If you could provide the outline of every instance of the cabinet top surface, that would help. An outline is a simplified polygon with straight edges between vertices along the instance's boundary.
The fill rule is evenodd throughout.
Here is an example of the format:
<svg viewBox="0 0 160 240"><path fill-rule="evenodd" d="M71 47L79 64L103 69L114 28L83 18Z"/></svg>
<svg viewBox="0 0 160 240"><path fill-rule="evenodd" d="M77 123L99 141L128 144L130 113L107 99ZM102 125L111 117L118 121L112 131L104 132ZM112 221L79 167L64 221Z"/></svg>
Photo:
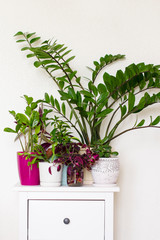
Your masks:
<svg viewBox="0 0 160 240"><path fill-rule="evenodd" d="M14 186L14 190L20 192L119 192L120 190L120 189L117 185L113 186L101 186L85 185L81 187L70 187L66 186L54 187L43 187L39 185L37 186L24 186L18 183Z"/></svg>

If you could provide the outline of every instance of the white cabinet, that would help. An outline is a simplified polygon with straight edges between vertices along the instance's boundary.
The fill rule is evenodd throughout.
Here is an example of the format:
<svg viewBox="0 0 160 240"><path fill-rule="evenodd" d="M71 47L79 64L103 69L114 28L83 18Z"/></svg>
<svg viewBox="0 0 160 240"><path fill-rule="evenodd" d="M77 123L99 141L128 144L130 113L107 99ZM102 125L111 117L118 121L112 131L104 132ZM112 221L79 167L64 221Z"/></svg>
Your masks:
<svg viewBox="0 0 160 240"><path fill-rule="evenodd" d="M113 207L114 193L119 191L118 187L111 188L97 187L64 187L48 188L37 186L18 186L15 188L19 193L19 240L83 240L113 240Z"/></svg>

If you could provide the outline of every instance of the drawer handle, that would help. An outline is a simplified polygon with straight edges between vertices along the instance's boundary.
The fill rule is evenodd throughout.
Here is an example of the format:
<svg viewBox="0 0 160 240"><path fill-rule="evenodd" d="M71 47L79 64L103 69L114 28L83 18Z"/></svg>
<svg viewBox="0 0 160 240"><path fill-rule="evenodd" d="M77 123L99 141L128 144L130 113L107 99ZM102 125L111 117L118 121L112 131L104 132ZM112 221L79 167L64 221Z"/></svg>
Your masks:
<svg viewBox="0 0 160 240"><path fill-rule="evenodd" d="M66 218L63 220L64 224L69 224L70 223L70 219L68 218Z"/></svg>

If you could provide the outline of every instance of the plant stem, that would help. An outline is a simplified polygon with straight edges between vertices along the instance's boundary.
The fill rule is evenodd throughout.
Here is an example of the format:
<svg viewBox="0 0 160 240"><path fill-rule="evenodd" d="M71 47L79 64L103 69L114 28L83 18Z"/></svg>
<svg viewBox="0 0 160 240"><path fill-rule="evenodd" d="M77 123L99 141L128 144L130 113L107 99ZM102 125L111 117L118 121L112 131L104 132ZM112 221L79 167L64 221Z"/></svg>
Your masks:
<svg viewBox="0 0 160 240"><path fill-rule="evenodd" d="M122 135L127 132L134 130L148 128L160 128L160 126L157 126L149 125L147 126L137 127L124 130L124 131L118 134L113 137L111 137L113 138L105 142L108 143L109 143L114 139Z"/></svg>

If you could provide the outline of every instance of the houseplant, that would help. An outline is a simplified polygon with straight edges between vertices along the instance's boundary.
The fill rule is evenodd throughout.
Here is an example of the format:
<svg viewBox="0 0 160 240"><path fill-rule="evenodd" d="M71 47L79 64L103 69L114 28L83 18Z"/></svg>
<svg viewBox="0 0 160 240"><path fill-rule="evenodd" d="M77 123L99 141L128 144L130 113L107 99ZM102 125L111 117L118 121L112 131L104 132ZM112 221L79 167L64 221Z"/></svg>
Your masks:
<svg viewBox="0 0 160 240"><path fill-rule="evenodd" d="M54 162L60 164L60 163L66 166L67 166L67 184L70 186L79 186L83 185L84 169L86 169L90 171L92 167L97 161L99 159L99 155L92 152L92 151L86 144L78 143L67 143L65 146L62 144L57 145L55 151L59 156L58 158L54 160ZM80 151L82 148L86 150L82 154Z"/></svg>
<svg viewBox="0 0 160 240"><path fill-rule="evenodd" d="M20 181L22 185L39 185L39 170L37 165L39 160L39 159L34 157L35 146L38 144L41 144L42 140L42 135L44 135L47 124L46 122L47 120L47 114L51 111L46 109L42 111L42 107L38 106L39 101L33 101L33 98L26 95L22 96L25 100L27 105L25 109L24 113L17 113L14 111L9 111L12 116L14 117L15 121L15 129L9 128L8 127L4 129L5 132L14 133L17 135L15 140L17 140L18 139L21 145L22 150L17 153L18 168L19 172ZM33 154L32 156L30 155Z"/></svg>
<svg viewBox="0 0 160 240"><path fill-rule="evenodd" d="M158 116L154 119L150 118L150 122L146 124L144 119L138 120L138 113L150 106L160 101L160 92L156 93L155 89L160 89L160 67L153 64L147 64L143 63L135 64L134 63L126 67L124 71L120 70L116 71L114 76L105 71L103 74L103 80L98 85L96 82L100 73L108 65L120 59L124 59L124 55L107 55L107 54L98 61L93 62L94 68L89 68L91 71L91 79L88 79L88 85L83 86L81 82L81 77L77 76L77 71L71 69L69 62L74 59L74 56L69 56L70 52L64 44L60 44L55 41L53 42L49 40L39 43L41 37L37 37L35 33L24 33L20 31L14 35L18 38L17 42L21 42L26 45L21 50L30 52L26 57L36 57L34 64L35 67L42 67L53 80L59 89L59 93L61 97L62 104L60 105L57 100L53 96L45 95L45 102L54 109L55 112L66 119L79 135L82 143L85 143L90 146L102 157L109 157L113 155L118 155L117 151L112 151L111 142L116 138L127 132L134 130L153 127L155 128L159 128L160 116ZM121 128L122 123L132 115L135 115L137 118L134 125L126 129ZM108 120L103 136L100 135L100 131L104 120ZM70 118L66 112L66 103L70 109ZM153 89L152 93L149 92ZM75 118L75 124L73 122Z"/></svg>
<svg viewBox="0 0 160 240"><path fill-rule="evenodd" d="M61 149L65 148L66 144L68 144L74 139L76 139L71 134L69 125L65 122L59 119L59 118L55 116L52 118L50 118L50 122L53 128L48 135L42 137L45 142L41 145L37 145L36 147L38 150L34 156L35 158L39 159L39 155L41 155L41 157L42 161L39 162L40 172L40 184L43 186L60 186L61 184L62 172L63 168L62 163L58 163L53 160L57 159L60 153L56 150L61 146Z"/></svg>

